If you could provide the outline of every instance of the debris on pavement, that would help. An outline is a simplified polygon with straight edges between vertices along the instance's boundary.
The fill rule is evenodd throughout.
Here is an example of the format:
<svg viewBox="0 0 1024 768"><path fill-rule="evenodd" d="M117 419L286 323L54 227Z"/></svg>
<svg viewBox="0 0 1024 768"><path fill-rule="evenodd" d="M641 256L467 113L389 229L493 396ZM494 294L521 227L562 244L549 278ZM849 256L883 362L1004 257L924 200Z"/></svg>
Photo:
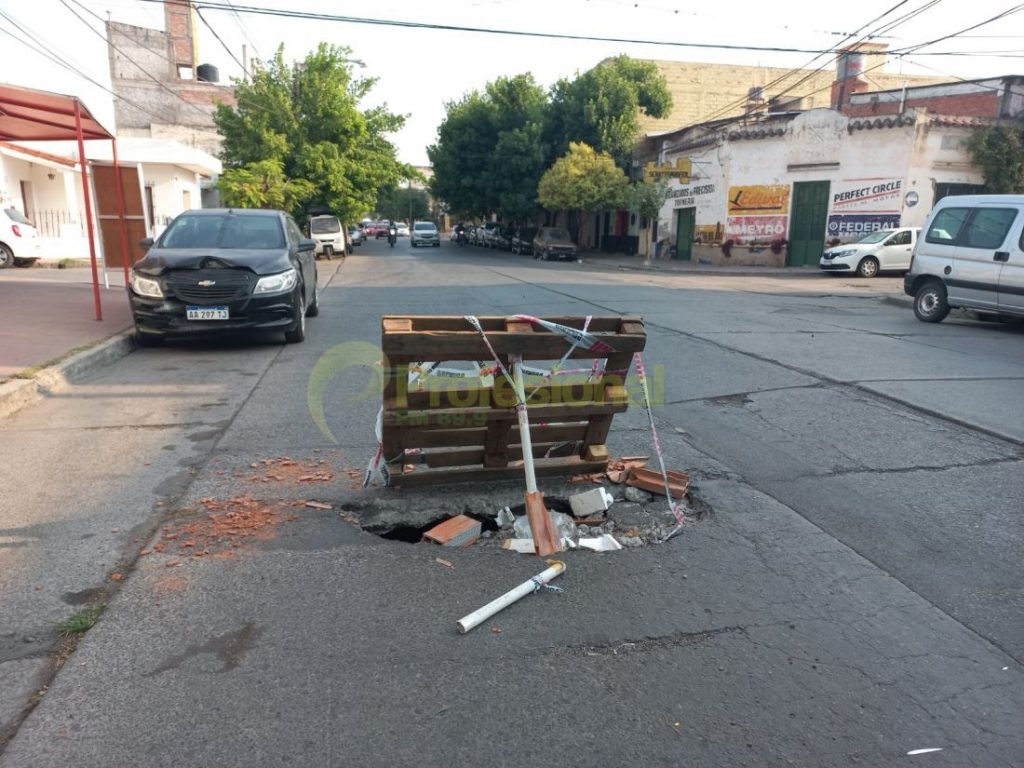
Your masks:
<svg viewBox="0 0 1024 768"><path fill-rule="evenodd" d="M503 549L514 551L521 554L534 554L536 549L532 538L515 538L504 540L501 545Z"/></svg>
<svg viewBox="0 0 1024 768"><path fill-rule="evenodd" d="M423 539L451 547L463 547L468 546L478 540L481 536L482 526L480 522L465 515L457 515L435 526L423 534Z"/></svg>
<svg viewBox="0 0 1024 768"><path fill-rule="evenodd" d="M501 528L506 528L513 525L515 523L516 519L510 508L507 506L499 510L496 519L497 525Z"/></svg>
<svg viewBox="0 0 1024 768"><path fill-rule="evenodd" d="M582 537L578 539L577 544L579 548L597 552L614 551L623 549L622 545L611 534L604 534L598 537Z"/></svg>
<svg viewBox="0 0 1024 768"><path fill-rule="evenodd" d="M586 492L570 496L569 500L574 516L578 518L586 518L601 512L607 511L614 501L613 497L603 486Z"/></svg>
<svg viewBox="0 0 1024 768"><path fill-rule="evenodd" d="M452 562L443 558L438 557L435 558L435 562L450 569L454 570L455 566Z"/></svg>
<svg viewBox="0 0 1024 768"><path fill-rule="evenodd" d="M248 464L251 469L260 470L263 474L252 474L248 476L248 481L266 483L272 482L289 483L320 483L333 481L333 476L329 459L314 459L306 461L301 461L286 457L279 457L266 459Z"/></svg>
<svg viewBox="0 0 1024 768"><path fill-rule="evenodd" d="M626 484L633 487L664 496L666 495L665 484L665 479L663 475L653 470L637 468L632 468L626 478ZM685 473L667 470L668 485L674 499L683 499L688 496L690 483L689 476Z"/></svg>
<svg viewBox="0 0 1024 768"><path fill-rule="evenodd" d="M932 753L939 752L943 751L943 748L925 748L908 751L906 754L909 756L913 756Z"/></svg>
<svg viewBox="0 0 1024 768"><path fill-rule="evenodd" d="M548 586L550 581L565 572L565 566L563 562L555 560L546 561L550 567L534 577L528 580L482 607L464 617L457 622L457 628L460 633L465 634L491 617L529 594L539 591L543 588L560 591L558 588Z"/></svg>
<svg viewBox="0 0 1024 768"><path fill-rule="evenodd" d="M220 554L230 556L230 550L237 549L247 540L268 540L277 537L277 528L283 523L298 520L297 515L284 513L280 508L284 503L278 502L273 505L247 496L237 496L226 500L204 498L199 502L210 513L203 518L184 521L177 525L168 525L163 528L160 540L152 546L152 552L163 553L174 545L177 554L196 558Z"/></svg>
<svg viewBox="0 0 1024 768"><path fill-rule="evenodd" d="M301 503L304 506L310 508L322 510L333 510L333 506L329 504L321 502L311 501L305 501Z"/></svg>

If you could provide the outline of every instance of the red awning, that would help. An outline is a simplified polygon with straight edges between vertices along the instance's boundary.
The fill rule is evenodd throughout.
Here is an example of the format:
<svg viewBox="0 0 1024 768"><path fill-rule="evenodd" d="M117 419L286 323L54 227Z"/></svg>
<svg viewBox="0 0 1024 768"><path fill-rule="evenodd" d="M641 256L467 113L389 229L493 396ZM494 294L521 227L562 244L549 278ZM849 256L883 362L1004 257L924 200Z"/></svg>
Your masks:
<svg viewBox="0 0 1024 768"><path fill-rule="evenodd" d="M77 140L75 106L77 101L80 109L83 139L114 139L113 135L103 127L75 97L41 91L0 83L0 140L11 141L55 140Z"/></svg>

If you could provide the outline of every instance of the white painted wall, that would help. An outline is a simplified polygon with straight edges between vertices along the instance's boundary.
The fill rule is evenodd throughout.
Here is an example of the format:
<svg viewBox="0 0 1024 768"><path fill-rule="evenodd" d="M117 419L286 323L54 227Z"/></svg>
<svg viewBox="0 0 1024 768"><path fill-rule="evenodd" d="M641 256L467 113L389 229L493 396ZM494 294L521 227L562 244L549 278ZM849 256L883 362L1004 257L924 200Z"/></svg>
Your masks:
<svg viewBox="0 0 1024 768"><path fill-rule="evenodd" d="M756 139L736 139L696 150L663 153L661 164L673 164L679 156L692 158L695 178L689 186L673 182L659 217L659 239L676 242L675 209L695 206L697 227L726 224L729 186L788 185L803 181L829 181L833 193L856 187L859 179L867 186L899 183L899 194L891 194L891 200L880 206L899 213L902 226L920 226L932 208L936 183L983 184L982 173L971 165L965 144L971 129L933 125L923 113L914 124L899 127L849 130L849 119L840 113L822 108L803 113L788 123L785 136ZM833 199L828 214L848 212L850 207ZM918 203L912 206L906 204L907 192L917 192Z"/></svg>

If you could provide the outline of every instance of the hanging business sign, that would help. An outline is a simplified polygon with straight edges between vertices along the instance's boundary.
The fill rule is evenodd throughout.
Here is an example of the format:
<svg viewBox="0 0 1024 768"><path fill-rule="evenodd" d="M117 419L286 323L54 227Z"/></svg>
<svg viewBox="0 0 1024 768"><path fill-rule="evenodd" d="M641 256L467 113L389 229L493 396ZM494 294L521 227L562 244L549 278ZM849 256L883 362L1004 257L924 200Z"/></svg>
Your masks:
<svg viewBox="0 0 1024 768"><path fill-rule="evenodd" d="M690 158L685 158L679 157L676 161L674 165L657 166L654 162L649 162L645 165L644 174L645 181L652 181L666 179L677 179L681 184L686 185L690 184L692 173L692 163Z"/></svg>

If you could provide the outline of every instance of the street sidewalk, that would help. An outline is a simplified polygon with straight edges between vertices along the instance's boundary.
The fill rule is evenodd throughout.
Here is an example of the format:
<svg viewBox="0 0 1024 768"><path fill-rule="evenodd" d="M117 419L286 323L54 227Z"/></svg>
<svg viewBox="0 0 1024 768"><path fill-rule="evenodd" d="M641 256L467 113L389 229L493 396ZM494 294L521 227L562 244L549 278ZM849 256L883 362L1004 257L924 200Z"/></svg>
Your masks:
<svg viewBox="0 0 1024 768"><path fill-rule="evenodd" d="M121 285L120 275L111 275L111 288L101 288L102 321L96 321L90 270L78 268L66 270L33 268L4 270L0 275L0 417L12 413L35 399L41 390L52 389L98 365L106 364L133 349L128 331L132 324L129 307Z"/></svg>

